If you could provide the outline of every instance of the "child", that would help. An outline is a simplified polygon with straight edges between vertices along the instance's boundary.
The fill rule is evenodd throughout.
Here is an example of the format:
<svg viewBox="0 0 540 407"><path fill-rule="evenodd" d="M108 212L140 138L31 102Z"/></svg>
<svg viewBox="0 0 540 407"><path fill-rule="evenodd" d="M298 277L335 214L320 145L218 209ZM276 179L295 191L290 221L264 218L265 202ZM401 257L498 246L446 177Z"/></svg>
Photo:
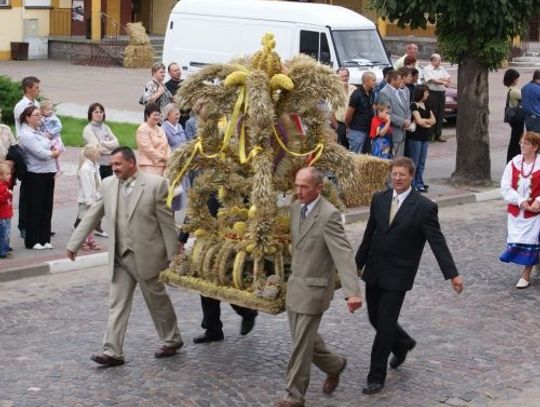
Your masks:
<svg viewBox="0 0 540 407"><path fill-rule="evenodd" d="M53 103L49 100L43 100L40 105L40 111L43 117L41 130L45 135L45 136L51 140L51 144L53 149L62 152L65 150L60 134L62 130L62 124L60 120L54 112L54 107ZM61 172L58 158L55 158L58 176Z"/></svg>
<svg viewBox="0 0 540 407"><path fill-rule="evenodd" d="M11 167L5 162L1 162L0 165L0 258L6 258L10 249L9 243L11 220L12 215L13 217L12 203L11 178Z"/></svg>
<svg viewBox="0 0 540 407"><path fill-rule="evenodd" d="M78 178L79 187L78 196L78 207L77 220L79 221L93 204L99 199L100 195L99 191L101 180L99 173L99 169L100 147L97 145L89 144L82 150L79 163ZM91 250L102 250L101 246L97 245L91 232L87 237L81 248L86 251Z"/></svg>
<svg viewBox="0 0 540 407"><path fill-rule="evenodd" d="M391 127L390 106L386 103L381 103L376 107L377 115L372 119L370 133L369 135L372 140L372 148L371 155L384 159L392 159L392 142L391 135L392 131Z"/></svg>

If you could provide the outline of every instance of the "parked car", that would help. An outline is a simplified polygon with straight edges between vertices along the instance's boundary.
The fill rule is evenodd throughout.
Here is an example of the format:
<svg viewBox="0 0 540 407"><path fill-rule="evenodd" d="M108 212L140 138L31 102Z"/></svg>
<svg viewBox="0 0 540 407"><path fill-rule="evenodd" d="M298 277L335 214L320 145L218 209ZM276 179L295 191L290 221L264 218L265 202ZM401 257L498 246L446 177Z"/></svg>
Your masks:
<svg viewBox="0 0 540 407"><path fill-rule="evenodd" d="M455 124L457 119L458 101L457 92L457 88L450 87L445 90L445 101L444 118L447 123L451 124Z"/></svg>

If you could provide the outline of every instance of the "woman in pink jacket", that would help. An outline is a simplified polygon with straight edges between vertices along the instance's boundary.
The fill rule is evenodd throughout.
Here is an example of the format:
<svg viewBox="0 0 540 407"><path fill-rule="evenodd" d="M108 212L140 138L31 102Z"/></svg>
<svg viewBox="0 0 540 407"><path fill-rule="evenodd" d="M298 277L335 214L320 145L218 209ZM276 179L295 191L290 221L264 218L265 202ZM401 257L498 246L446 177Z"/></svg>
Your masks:
<svg viewBox="0 0 540 407"><path fill-rule="evenodd" d="M141 171L159 175L163 175L167 161L172 153L165 133L159 125L161 118L160 109L158 105L154 103L148 103L145 107L144 114L145 122L140 125L136 133L136 140L139 158L138 163Z"/></svg>

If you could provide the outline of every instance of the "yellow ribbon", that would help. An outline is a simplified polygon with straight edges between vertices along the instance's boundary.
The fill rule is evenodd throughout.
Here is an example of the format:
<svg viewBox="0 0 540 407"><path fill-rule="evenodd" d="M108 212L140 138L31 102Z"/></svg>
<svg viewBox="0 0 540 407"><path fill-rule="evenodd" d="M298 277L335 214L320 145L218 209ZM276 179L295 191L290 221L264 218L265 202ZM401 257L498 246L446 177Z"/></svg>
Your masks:
<svg viewBox="0 0 540 407"><path fill-rule="evenodd" d="M171 207L174 196L174 190L181 180L189 168L196 154L199 153L206 158L211 159L221 156L221 160L225 160L225 156L224 152L229 144L238 121L242 107L244 115L247 113L248 103L248 97L245 85L242 85L229 122L226 129L221 146L218 152L211 154L206 154L203 149L203 144L201 136L194 146L192 153L174 179L169 187L169 191L167 199L167 206ZM275 126L273 126L273 134L281 148L288 154L297 157L305 157L315 153L317 154L309 161L308 166L312 165L321 157L324 147L322 142L317 143L314 149L304 153L299 153L289 150L277 133ZM243 121L240 126L239 145L239 155L240 163L244 164L264 150L259 146L255 146L246 156L246 142L245 125Z"/></svg>
<svg viewBox="0 0 540 407"><path fill-rule="evenodd" d="M199 141L196 143L190 156L186 161L181 170L179 171L169 187L169 191L167 199L167 206L171 207L174 196L174 190L181 180L189 168L196 154L199 153L206 158L211 159L220 156L223 161L225 158L224 152L230 141L242 107L246 98L246 90L244 85L240 90L234 109L223 138L222 144L218 152L211 154L206 154L203 149L203 145L201 137L199 135Z"/></svg>
<svg viewBox="0 0 540 407"><path fill-rule="evenodd" d="M314 149L304 153L297 153L290 150L287 147L283 142L277 133L275 126L273 126L273 134L281 148L288 154L297 157L303 157L308 156L314 153L316 153L315 157L311 159L307 166L313 165L321 156L324 149L324 144L321 142L317 143Z"/></svg>
<svg viewBox="0 0 540 407"><path fill-rule="evenodd" d="M245 124L243 121L240 128L239 143L239 155L240 163L244 164L254 157L263 150L260 146L255 146L246 157L246 143ZM245 94L244 113L244 117L247 113L248 103L248 96L245 90L245 86L243 86L243 91Z"/></svg>

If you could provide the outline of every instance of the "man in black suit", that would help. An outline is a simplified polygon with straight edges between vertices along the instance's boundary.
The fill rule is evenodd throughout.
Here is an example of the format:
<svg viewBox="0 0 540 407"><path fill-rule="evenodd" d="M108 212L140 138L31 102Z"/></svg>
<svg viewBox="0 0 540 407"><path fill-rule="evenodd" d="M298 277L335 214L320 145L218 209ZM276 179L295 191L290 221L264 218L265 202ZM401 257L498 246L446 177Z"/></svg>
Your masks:
<svg viewBox="0 0 540 407"><path fill-rule="evenodd" d="M376 193L373 197L371 204L370 215L362 242L356 256L357 267L361 270L365 267L362 277L366 284L366 298L369 320L376 330L376 334L372 348L370 369L367 379L367 386L361 391L365 394L373 394L379 392L384 386L388 361L391 351L393 356L390 362L391 368L398 368L405 360L408 352L417 344L398 324L399 315L406 292L412 288L426 240L428 241L445 278L450 279L454 290L459 294L463 289L463 281L458 272L439 225L437 204L411 189L411 183L414 178L415 167L413 161L406 157L398 157L391 162L391 177L394 189Z"/></svg>

